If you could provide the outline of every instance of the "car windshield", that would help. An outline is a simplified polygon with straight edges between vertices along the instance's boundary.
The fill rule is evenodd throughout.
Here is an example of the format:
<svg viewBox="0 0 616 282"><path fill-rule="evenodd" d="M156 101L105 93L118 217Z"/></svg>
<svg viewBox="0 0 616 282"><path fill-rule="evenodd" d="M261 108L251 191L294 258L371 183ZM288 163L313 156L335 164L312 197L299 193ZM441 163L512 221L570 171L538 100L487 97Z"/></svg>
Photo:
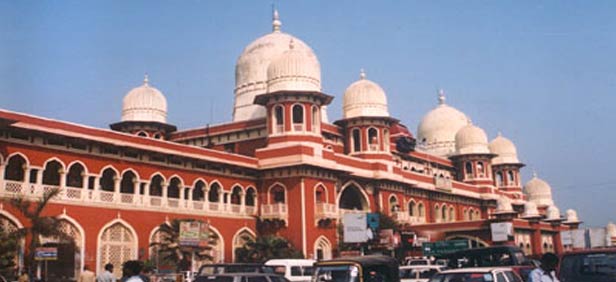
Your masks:
<svg viewBox="0 0 616 282"><path fill-rule="evenodd" d="M572 282L576 281L595 282L616 282L616 253L598 253L594 254L588 254L568 255L563 258L560 269L561 282Z"/></svg>
<svg viewBox="0 0 616 282"><path fill-rule="evenodd" d="M328 265L326 266L319 266L315 269L315 273L313 276L313 282L359 282L359 271L356 266L348 265Z"/></svg>
<svg viewBox="0 0 616 282"><path fill-rule="evenodd" d="M491 273L449 273L447 274L437 274L432 277L428 282L493 282L494 279Z"/></svg>

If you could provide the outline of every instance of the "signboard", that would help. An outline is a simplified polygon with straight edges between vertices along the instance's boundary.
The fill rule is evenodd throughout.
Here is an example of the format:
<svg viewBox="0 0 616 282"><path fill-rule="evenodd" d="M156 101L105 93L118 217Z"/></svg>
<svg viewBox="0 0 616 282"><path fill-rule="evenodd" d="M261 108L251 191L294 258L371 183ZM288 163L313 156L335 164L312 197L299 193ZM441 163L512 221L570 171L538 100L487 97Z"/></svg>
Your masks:
<svg viewBox="0 0 616 282"><path fill-rule="evenodd" d="M587 245L586 240L586 230L584 229L577 229L575 230L571 230L572 246L573 248L577 248L581 249L586 248Z"/></svg>
<svg viewBox="0 0 616 282"><path fill-rule="evenodd" d="M571 231L567 230L565 231L561 231L561 241L563 246L568 246L573 245L573 236Z"/></svg>
<svg viewBox="0 0 616 282"><path fill-rule="evenodd" d="M207 223L201 223L200 226L199 244L198 246L200 247L204 247L208 246L209 242L209 224Z"/></svg>
<svg viewBox="0 0 616 282"><path fill-rule="evenodd" d="M185 221L180 223L180 227L179 242L181 246L185 246L202 247L207 246L207 241L209 238L209 226L207 223L203 223L196 221Z"/></svg>
<svg viewBox="0 0 616 282"><path fill-rule="evenodd" d="M343 221L343 243L362 243L367 241L370 239L368 233L372 234L372 231L367 228L367 218L365 213L348 213L344 214Z"/></svg>
<svg viewBox="0 0 616 282"><path fill-rule="evenodd" d="M37 247L35 251L35 260L39 261L56 260L57 260L57 252L58 252L56 247Z"/></svg>
<svg viewBox="0 0 616 282"><path fill-rule="evenodd" d="M511 222L500 222L498 223L491 223L490 228L491 226L491 232L492 240L493 242L497 242L510 241L512 236L513 236L513 226Z"/></svg>
<svg viewBox="0 0 616 282"><path fill-rule="evenodd" d="M588 236L589 240L590 248L605 247L607 242L606 232L605 228L589 228L588 231Z"/></svg>
<svg viewBox="0 0 616 282"><path fill-rule="evenodd" d="M447 241L425 242L422 245L423 256L437 256L452 253L457 251L464 250L470 248L469 241L467 240L451 240Z"/></svg>
<svg viewBox="0 0 616 282"><path fill-rule="evenodd" d="M369 228L373 230L375 230L379 228L379 214L377 213L368 213L367 216L367 223Z"/></svg>

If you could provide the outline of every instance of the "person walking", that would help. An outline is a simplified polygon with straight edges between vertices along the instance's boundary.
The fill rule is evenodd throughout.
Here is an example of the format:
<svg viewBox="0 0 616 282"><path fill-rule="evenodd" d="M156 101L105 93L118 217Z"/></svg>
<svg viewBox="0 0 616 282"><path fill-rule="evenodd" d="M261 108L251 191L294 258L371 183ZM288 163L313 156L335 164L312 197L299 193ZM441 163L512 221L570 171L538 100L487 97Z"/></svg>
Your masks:
<svg viewBox="0 0 616 282"><path fill-rule="evenodd" d="M141 261L135 260L130 260L123 263L123 277L122 279L126 282L144 282L140 275L143 268L143 264Z"/></svg>
<svg viewBox="0 0 616 282"><path fill-rule="evenodd" d="M553 253L548 252L548 253L543 254L540 261L541 265L537 268L530 272L528 282L560 282L556 276L555 270L559 262L558 256Z"/></svg>
<svg viewBox="0 0 616 282"><path fill-rule="evenodd" d="M95 282L96 278L95 273L91 271L88 265L85 265L83 270L80 275L79 278L78 282Z"/></svg>
<svg viewBox="0 0 616 282"><path fill-rule="evenodd" d="M97 282L115 282L116 280L113 274L113 270L114 268L113 264L109 263L107 263L104 267L105 271L98 276L97 278Z"/></svg>

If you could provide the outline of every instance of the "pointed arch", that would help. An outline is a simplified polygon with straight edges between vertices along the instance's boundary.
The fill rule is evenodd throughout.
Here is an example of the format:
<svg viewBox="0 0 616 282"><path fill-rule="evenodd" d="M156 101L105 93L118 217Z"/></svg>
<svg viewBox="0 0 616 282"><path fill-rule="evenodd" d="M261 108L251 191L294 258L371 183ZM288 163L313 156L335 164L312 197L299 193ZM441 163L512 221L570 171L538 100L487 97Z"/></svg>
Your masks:
<svg viewBox="0 0 616 282"><path fill-rule="evenodd" d="M75 255L75 259L79 259L79 261L75 261L76 263L74 273L74 278L77 279L83 268L85 263L86 234L83 228L79 222L72 217L65 213L61 213L57 218L61 220L66 222L69 226L73 228L72 230L64 230L68 235L72 235L75 244L78 249ZM72 231L76 231L77 234L72 234ZM63 227L66 229L66 226Z"/></svg>
<svg viewBox="0 0 616 282"><path fill-rule="evenodd" d="M28 179L29 175L26 175L25 167L29 167L29 160L23 154L19 153L12 153L7 159L4 174L4 179L7 180L24 182Z"/></svg>
<svg viewBox="0 0 616 282"><path fill-rule="evenodd" d="M182 178L176 175L174 175L170 177L167 189L167 195L163 195L169 198L173 198L178 199L182 197L182 195L184 188L184 182Z"/></svg>
<svg viewBox="0 0 616 282"><path fill-rule="evenodd" d="M217 228L210 224L209 226L210 230L211 231L216 234L217 239L216 246L214 249L215 253L213 257L213 262L224 262L225 254L224 249L225 251L225 242L224 238L221 233Z"/></svg>
<svg viewBox="0 0 616 282"><path fill-rule="evenodd" d="M149 194L150 196L163 197L163 185L164 187L166 181L163 175L159 173L155 173L150 177L150 181L148 189L149 190Z"/></svg>
<svg viewBox="0 0 616 282"><path fill-rule="evenodd" d="M232 204L236 205L240 205L241 203L241 199L244 195L245 194L244 189L241 185L237 184L236 184L231 187L230 201L228 201Z"/></svg>
<svg viewBox="0 0 616 282"><path fill-rule="evenodd" d="M400 206L399 204L397 195L391 193L388 199L389 208L390 212L395 212L400 210Z"/></svg>
<svg viewBox="0 0 616 282"><path fill-rule="evenodd" d="M43 168L43 173L42 184L45 185L60 186L62 174L64 170L64 163L57 158L53 157L45 161Z"/></svg>
<svg viewBox="0 0 616 282"><path fill-rule="evenodd" d="M240 248L245 245L247 241L243 236L247 236L251 238L252 240L256 240L256 234L254 231L247 227L242 227L235 233L232 240L233 240L232 253L232 261L236 263L236 249Z"/></svg>
<svg viewBox="0 0 616 282"><path fill-rule="evenodd" d="M54 161L58 162L61 166L63 168L67 167L66 166L64 162L60 159L59 158L54 156L48 159L43 163L42 167L46 167L47 164Z"/></svg>
<svg viewBox="0 0 616 282"><path fill-rule="evenodd" d="M414 217L418 216L417 208L417 204L414 199L410 199L407 204L407 207L409 216Z"/></svg>
<svg viewBox="0 0 616 282"><path fill-rule="evenodd" d="M288 203L287 194L287 187L283 184L279 182L274 183L268 187L267 193L268 197L267 196L268 204L277 204L279 203L284 204Z"/></svg>
<svg viewBox="0 0 616 282"><path fill-rule="evenodd" d="M355 181L351 180L344 184L340 190L337 196L336 201L338 208L343 209L356 209L365 211L370 209L370 204L369 197L362 187ZM346 196L350 194L353 197ZM354 197L358 195L360 197ZM345 198L343 201L343 196Z"/></svg>
<svg viewBox="0 0 616 282"><path fill-rule="evenodd" d="M256 189L251 186L246 187L245 200L246 211L248 214L252 214L256 212L256 208L258 199Z"/></svg>
<svg viewBox="0 0 616 282"><path fill-rule="evenodd" d="M418 215L420 219L425 219L426 215L425 205L424 205L423 201L419 201L417 207Z"/></svg>
<svg viewBox="0 0 616 282"><path fill-rule="evenodd" d="M138 258L138 238L137 233L131 224L120 218L116 218L106 224L101 228L97 237L97 272L103 272L104 264L109 263L116 265L121 265L124 261ZM113 269L115 277L120 277L121 268L117 267Z"/></svg>
<svg viewBox="0 0 616 282"><path fill-rule="evenodd" d="M66 181L66 186L76 188L83 188L85 185L84 178L87 174L87 167L82 162L77 160L72 162L67 166Z"/></svg>
<svg viewBox="0 0 616 282"><path fill-rule="evenodd" d="M213 180L210 185L209 188L208 197L208 201L211 203L216 203L221 201L222 199L223 187L219 181L217 180Z"/></svg>
<svg viewBox="0 0 616 282"><path fill-rule="evenodd" d="M108 165L110 166L106 166L103 170L101 170L100 176L99 183L101 190L106 191L114 192L115 190L115 183L116 179L119 175L117 170L112 166Z"/></svg>
<svg viewBox="0 0 616 282"><path fill-rule="evenodd" d="M313 258L316 260L327 260L332 259L332 245L329 239L322 235L315 240L313 248Z"/></svg>
<svg viewBox="0 0 616 282"><path fill-rule="evenodd" d="M197 179L193 184L192 189L191 187L192 199L194 201L204 201L205 199L205 194L207 190L207 184L204 180L200 179Z"/></svg>
<svg viewBox="0 0 616 282"><path fill-rule="evenodd" d="M329 203L329 197L327 188L321 181L314 186L314 189L315 203Z"/></svg>

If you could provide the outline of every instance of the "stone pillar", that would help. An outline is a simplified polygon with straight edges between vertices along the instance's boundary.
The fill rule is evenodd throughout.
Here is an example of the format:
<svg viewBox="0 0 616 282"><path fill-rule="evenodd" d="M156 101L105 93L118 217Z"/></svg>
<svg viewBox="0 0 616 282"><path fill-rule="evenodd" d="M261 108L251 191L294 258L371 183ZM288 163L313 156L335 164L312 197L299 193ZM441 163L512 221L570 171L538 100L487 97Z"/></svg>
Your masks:
<svg viewBox="0 0 616 282"><path fill-rule="evenodd" d="M227 193L225 193L221 188L219 198L219 210L226 211L227 209L227 205L225 203L225 197Z"/></svg>
<svg viewBox="0 0 616 282"><path fill-rule="evenodd" d="M541 231L540 224L541 223L537 222L535 223L531 223L531 227L533 227L532 233L531 236L531 244L532 254L536 256L542 254L542 236Z"/></svg>
<svg viewBox="0 0 616 282"><path fill-rule="evenodd" d="M203 191L204 195L203 204L203 208L204 210L209 211L209 189L206 187L204 187Z"/></svg>
<svg viewBox="0 0 616 282"><path fill-rule="evenodd" d="M239 195L240 199L240 213L245 213L245 197L246 193L242 191Z"/></svg>
<svg viewBox="0 0 616 282"><path fill-rule="evenodd" d="M162 184L161 182L162 191L161 195L162 201L162 206L165 207L167 206L168 192L168 184L163 182Z"/></svg>
<svg viewBox="0 0 616 282"><path fill-rule="evenodd" d="M140 200L140 183L136 177L132 179L133 185L133 195L134 193L133 199L133 203L136 204L136 203L140 204L143 202L141 201Z"/></svg>
<svg viewBox="0 0 616 282"><path fill-rule="evenodd" d="M84 200L84 199L88 199L88 195L90 191L89 192L88 185L88 177L85 172L83 172L81 173L82 181L82 185L81 190L82 188L81 195L81 199Z"/></svg>
<svg viewBox="0 0 616 282"><path fill-rule="evenodd" d="M60 177L60 188L65 188L66 186L66 172L65 170L61 168L58 172Z"/></svg>
<svg viewBox="0 0 616 282"><path fill-rule="evenodd" d="M554 252L559 255L563 253L564 251L564 249L562 243L562 239L560 231L559 232L560 228L555 228L557 231L557 233L553 235L553 238Z"/></svg>
<svg viewBox="0 0 616 282"><path fill-rule="evenodd" d="M121 196L120 192L120 188L121 178L117 177L119 176L114 176L113 180L114 182L113 192L114 194L114 202L120 202L120 196Z"/></svg>

